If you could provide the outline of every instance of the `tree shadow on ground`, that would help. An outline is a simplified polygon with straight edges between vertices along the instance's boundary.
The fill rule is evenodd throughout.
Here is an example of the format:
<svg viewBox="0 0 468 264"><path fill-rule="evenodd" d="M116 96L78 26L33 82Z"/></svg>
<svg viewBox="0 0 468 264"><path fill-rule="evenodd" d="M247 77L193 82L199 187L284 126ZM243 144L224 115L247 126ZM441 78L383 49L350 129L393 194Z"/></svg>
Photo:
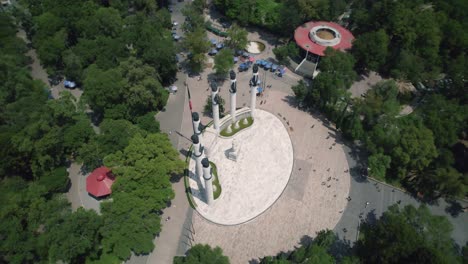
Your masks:
<svg viewBox="0 0 468 264"><path fill-rule="evenodd" d="M445 212L449 214L453 217L458 217L460 213L464 212L463 211L463 207L458 201L454 200L449 200L445 202L449 203L447 204L449 205L445 208Z"/></svg>
<svg viewBox="0 0 468 264"><path fill-rule="evenodd" d="M369 181L367 177L362 173L362 169L364 169L360 166L357 166L349 169L350 174L356 182L361 183L367 182Z"/></svg>
<svg viewBox="0 0 468 264"><path fill-rule="evenodd" d="M184 176L185 174L185 170L188 170L186 169L185 168L183 173L173 174L170 175L170 182L173 183L179 182Z"/></svg>
<svg viewBox="0 0 468 264"><path fill-rule="evenodd" d="M365 221L368 224L372 225L376 223L378 219L377 215L376 214L375 209L373 209L369 211L366 216Z"/></svg>
<svg viewBox="0 0 468 264"><path fill-rule="evenodd" d="M192 154L191 152L184 148L181 148L179 151L179 153L183 155L185 157L187 157Z"/></svg>
<svg viewBox="0 0 468 264"><path fill-rule="evenodd" d="M207 75L208 83L211 84L213 82L215 82L218 86L220 89L224 84L227 79L227 76L220 75L215 73L216 72L212 72ZM211 85L208 85L208 89L210 86Z"/></svg>

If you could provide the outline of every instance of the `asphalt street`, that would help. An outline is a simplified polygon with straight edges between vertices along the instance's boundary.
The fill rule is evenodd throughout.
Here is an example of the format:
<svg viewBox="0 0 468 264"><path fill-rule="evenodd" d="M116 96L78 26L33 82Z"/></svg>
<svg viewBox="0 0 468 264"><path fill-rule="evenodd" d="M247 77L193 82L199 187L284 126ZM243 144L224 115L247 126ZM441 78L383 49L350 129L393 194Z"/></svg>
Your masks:
<svg viewBox="0 0 468 264"><path fill-rule="evenodd" d="M386 211L388 207L394 204L399 204L401 208L407 205L412 205L418 207L421 203L409 194L393 187L361 176L359 173L354 171L351 178L350 197L347 207L343 209L343 215L334 230L340 238L352 244L357 240L358 234L358 228L362 220L366 219L371 220L378 218ZM455 217L446 212L449 204L440 198L435 204L427 205L432 214L446 216L453 226L452 238L461 248L467 243L468 217L468 213L462 213ZM350 148L346 147L348 162L351 169L357 166L356 160L352 157Z"/></svg>

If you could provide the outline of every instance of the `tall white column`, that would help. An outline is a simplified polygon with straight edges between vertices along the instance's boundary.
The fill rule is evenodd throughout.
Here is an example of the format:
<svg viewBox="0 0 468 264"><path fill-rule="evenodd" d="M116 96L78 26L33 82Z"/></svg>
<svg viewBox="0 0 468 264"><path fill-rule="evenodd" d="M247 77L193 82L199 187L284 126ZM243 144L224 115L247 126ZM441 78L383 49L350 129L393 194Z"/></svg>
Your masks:
<svg viewBox="0 0 468 264"><path fill-rule="evenodd" d="M253 76L251 80L251 103L250 101L251 115L253 119L256 105L256 97L258 85L258 65L255 64L253 67Z"/></svg>
<svg viewBox="0 0 468 264"><path fill-rule="evenodd" d="M232 121L232 125L234 129L238 129L239 128L239 124L236 121L236 91L237 93L236 75L234 71L232 70L231 69L230 74L231 85L230 88L230 112Z"/></svg>
<svg viewBox="0 0 468 264"><path fill-rule="evenodd" d="M198 136L199 140L201 146L203 146L201 134L201 127L199 114L197 112L193 112L192 115L192 122L194 133L194 134Z"/></svg>
<svg viewBox="0 0 468 264"><path fill-rule="evenodd" d="M203 146L201 146L199 139L199 137L195 134L191 137L193 144L194 150L193 154L195 158L196 162L196 174L200 182L203 176L203 169L201 161L202 161L203 157Z"/></svg>
<svg viewBox="0 0 468 264"><path fill-rule="evenodd" d="M219 135L220 126L219 125L219 101L218 88L215 82L212 82L211 84L211 88L212 94L211 92L212 103L212 107L214 123L214 127L216 131L217 135Z"/></svg>
<svg viewBox="0 0 468 264"><path fill-rule="evenodd" d="M210 166L208 158L204 158L202 161L203 169L203 175L205 182L205 195L208 206L212 204L214 200L213 191L212 179L211 166Z"/></svg>

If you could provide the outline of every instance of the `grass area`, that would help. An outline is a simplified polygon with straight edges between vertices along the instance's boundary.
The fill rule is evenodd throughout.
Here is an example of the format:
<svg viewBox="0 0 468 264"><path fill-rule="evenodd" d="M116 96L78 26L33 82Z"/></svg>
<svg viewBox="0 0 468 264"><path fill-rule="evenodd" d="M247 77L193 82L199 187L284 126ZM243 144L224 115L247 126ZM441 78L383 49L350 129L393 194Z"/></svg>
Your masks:
<svg viewBox="0 0 468 264"><path fill-rule="evenodd" d="M254 121L252 117L247 117L247 124L243 124L243 120L245 119L242 119L238 121L239 125L239 128L237 129L232 128L232 132L230 133L227 132L227 128L223 129L220 133L221 136L226 137L230 137L234 135L238 132L252 125Z"/></svg>
<svg viewBox="0 0 468 264"><path fill-rule="evenodd" d="M186 163L186 168L184 171L184 182L185 190L189 204L194 210L197 206L196 203L193 199L190 186L189 185L189 164L192 152L193 145L192 144L188 150L188 153L185 161Z"/></svg>
<svg viewBox="0 0 468 264"><path fill-rule="evenodd" d="M213 185L216 186L216 190L213 191L214 200L215 199L217 199L220 195L222 191L222 189L219 180L218 176L217 169L216 165L212 162L210 162L210 164L212 168L212 172L214 177L213 181Z"/></svg>

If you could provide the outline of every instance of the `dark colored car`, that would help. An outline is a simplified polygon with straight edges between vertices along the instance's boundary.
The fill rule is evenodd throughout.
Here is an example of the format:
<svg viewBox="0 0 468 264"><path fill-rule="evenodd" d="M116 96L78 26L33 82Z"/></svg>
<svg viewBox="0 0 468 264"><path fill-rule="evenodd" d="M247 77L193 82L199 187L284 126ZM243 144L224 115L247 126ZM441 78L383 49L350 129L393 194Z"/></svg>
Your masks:
<svg viewBox="0 0 468 264"><path fill-rule="evenodd" d="M51 86L55 86L59 84L61 82L62 78L63 77L57 76L52 76L48 78L49 83Z"/></svg>
<svg viewBox="0 0 468 264"><path fill-rule="evenodd" d="M249 61L250 62L245 62L240 64L238 68L239 72L247 71L250 67L252 63Z"/></svg>

